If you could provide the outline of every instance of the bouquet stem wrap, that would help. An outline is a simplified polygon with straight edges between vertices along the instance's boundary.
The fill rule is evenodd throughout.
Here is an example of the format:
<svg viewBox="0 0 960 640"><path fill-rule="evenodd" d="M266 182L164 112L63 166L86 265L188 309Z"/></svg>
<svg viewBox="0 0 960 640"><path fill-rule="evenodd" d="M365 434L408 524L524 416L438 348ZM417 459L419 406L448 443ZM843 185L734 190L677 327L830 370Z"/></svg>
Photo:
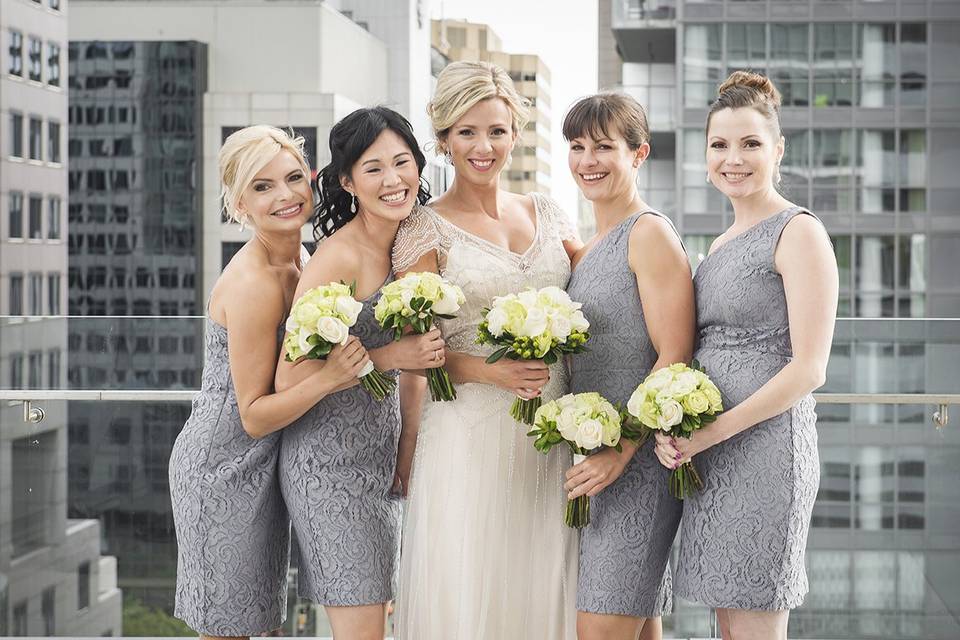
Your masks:
<svg viewBox="0 0 960 640"><path fill-rule="evenodd" d="M565 524L570 527L578 529L590 524L590 501L588 496L583 495L567 501L565 513ZM573 453L573 464L575 465L585 460L587 456L583 454Z"/></svg>

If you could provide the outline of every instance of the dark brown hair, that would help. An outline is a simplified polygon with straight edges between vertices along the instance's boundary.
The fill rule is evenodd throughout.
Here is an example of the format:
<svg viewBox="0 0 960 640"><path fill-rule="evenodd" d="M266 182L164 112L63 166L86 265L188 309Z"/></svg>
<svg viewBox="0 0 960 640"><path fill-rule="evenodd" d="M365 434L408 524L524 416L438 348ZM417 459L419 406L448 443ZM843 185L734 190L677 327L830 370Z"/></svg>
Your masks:
<svg viewBox="0 0 960 640"><path fill-rule="evenodd" d="M619 133L633 151L649 141L650 136L646 113L643 107L631 96L621 93L607 92L583 98L573 105L564 118L562 129L563 136L568 141L585 136L596 140L615 137L611 133Z"/></svg>
<svg viewBox="0 0 960 640"><path fill-rule="evenodd" d="M770 79L763 75L747 71L738 70L733 72L718 88L717 97L710 107L706 123L706 129L708 133L712 115L718 111L728 108L733 109L749 107L754 109L766 118L771 124L777 139L781 137L780 116L781 94Z"/></svg>

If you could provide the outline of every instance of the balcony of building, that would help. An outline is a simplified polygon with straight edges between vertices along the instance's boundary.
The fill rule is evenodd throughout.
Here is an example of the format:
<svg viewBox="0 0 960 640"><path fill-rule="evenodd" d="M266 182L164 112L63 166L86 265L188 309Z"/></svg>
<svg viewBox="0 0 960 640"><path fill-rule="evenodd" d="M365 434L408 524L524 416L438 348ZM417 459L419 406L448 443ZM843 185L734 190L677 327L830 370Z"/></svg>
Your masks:
<svg viewBox="0 0 960 640"><path fill-rule="evenodd" d="M67 635L190 635L171 616L176 568L176 545L168 494L167 467L171 446L189 413L203 364L204 318L198 317L0 317L0 635L60 636ZM960 637L960 432L958 428L960 319L839 319L826 384L817 394L821 481L806 554L810 593L790 618L790 638L911 638L937 640ZM668 638L719 638L714 614L702 606L681 600L664 622ZM295 598L296 557L289 576L291 594L284 634L327 638L331 630L322 609ZM99 604L106 611L96 634L89 631ZM122 626L106 620L119 612L122 591Z"/></svg>

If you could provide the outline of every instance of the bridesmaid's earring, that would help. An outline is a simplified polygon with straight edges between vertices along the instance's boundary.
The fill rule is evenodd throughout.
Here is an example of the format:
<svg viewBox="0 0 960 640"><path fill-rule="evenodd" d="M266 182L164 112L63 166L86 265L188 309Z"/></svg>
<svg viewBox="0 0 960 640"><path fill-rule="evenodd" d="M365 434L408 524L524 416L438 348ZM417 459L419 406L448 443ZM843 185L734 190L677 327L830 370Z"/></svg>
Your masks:
<svg viewBox="0 0 960 640"><path fill-rule="evenodd" d="M358 200L355 194L351 194L352 198L351 199L351 204L350 209L352 214L356 214L358 207Z"/></svg>
<svg viewBox="0 0 960 640"><path fill-rule="evenodd" d="M777 165L775 175L775 180L776 184L780 184L782 180L782 178L779 165Z"/></svg>
<svg viewBox="0 0 960 640"><path fill-rule="evenodd" d="M711 183L710 177L708 172L706 175L706 183Z"/></svg>

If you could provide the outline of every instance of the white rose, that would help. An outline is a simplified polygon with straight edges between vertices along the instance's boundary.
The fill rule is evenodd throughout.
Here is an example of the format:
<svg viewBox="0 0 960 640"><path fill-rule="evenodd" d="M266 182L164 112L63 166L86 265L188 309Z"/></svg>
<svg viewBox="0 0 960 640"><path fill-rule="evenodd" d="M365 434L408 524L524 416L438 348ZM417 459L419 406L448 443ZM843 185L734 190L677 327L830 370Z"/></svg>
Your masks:
<svg viewBox="0 0 960 640"><path fill-rule="evenodd" d="M550 328L552 335L562 341L566 339L570 335L572 327L570 321L562 316L555 315L550 318Z"/></svg>
<svg viewBox="0 0 960 640"><path fill-rule="evenodd" d="M677 375L669 387L669 393L676 398L685 396L693 391L697 388L698 381L695 374L691 372L685 372Z"/></svg>
<svg viewBox="0 0 960 640"><path fill-rule="evenodd" d="M660 414L658 417L658 425L661 430L668 430L682 421L684 413L681 404L672 399L660 404Z"/></svg>
<svg viewBox="0 0 960 640"><path fill-rule="evenodd" d="M353 326L356 322L359 314L364 305L351 297L343 296L337 299L335 308L337 313L339 314L347 326Z"/></svg>
<svg viewBox="0 0 960 640"><path fill-rule="evenodd" d="M537 299L538 295L536 290L530 289L517 294L517 299L528 309L538 306L538 301Z"/></svg>
<svg viewBox="0 0 960 640"><path fill-rule="evenodd" d="M348 328L343 322L336 318L332 317L322 317L317 324L317 333L325 340L332 344L345 344L349 336L349 332Z"/></svg>
<svg viewBox="0 0 960 640"><path fill-rule="evenodd" d="M590 325L582 312L578 308L570 314L570 320L572 329L577 331L584 332L588 330Z"/></svg>
<svg viewBox="0 0 960 640"><path fill-rule="evenodd" d="M491 334L497 337L503 334L504 326L508 319L507 313L501 308L496 307L487 312L486 319L488 324L488 328Z"/></svg>
<svg viewBox="0 0 960 640"><path fill-rule="evenodd" d="M591 450L600 446L603 438L603 426L598 420L592 419L588 419L581 422L578 429L575 441L578 446L586 450Z"/></svg>
<svg viewBox="0 0 960 640"><path fill-rule="evenodd" d="M668 370L670 369L663 368L665 369L660 369L650 376L643 382L646 387L655 391L660 391L669 386L673 381L673 373Z"/></svg>
<svg viewBox="0 0 960 640"><path fill-rule="evenodd" d="M566 440L572 442L576 441L579 431L576 413L572 408L563 409L560 414L556 419L557 427L562 437Z"/></svg>
<svg viewBox="0 0 960 640"><path fill-rule="evenodd" d="M313 347L308 341L308 339L313 333L308 328L300 328L297 334L298 346L300 350L301 354L305 355L311 351Z"/></svg>
<svg viewBox="0 0 960 640"><path fill-rule="evenodd" d="M631 395L627 403L627 409L630 414L634 416L641 416L641 407L647 396L647 388L642 384L637 387L637 388Z"/></svg>
<svg viewBox="0 0 960 640"><path fill-rule="evenodd" d="M521 331L521 335L530 337L534 337L540 335L546 330L547 322L546 316L542 309L536 308L529 309Z"/></svg>
<svg viewBox="0 0 960 640"><path fill-rule="evenodd" d="M441 298L435 302L432 307L435 313L445 315L451 315L458 311L460 307L457 297L457 291L451 286L444 283L441 287Z"/></svg>

